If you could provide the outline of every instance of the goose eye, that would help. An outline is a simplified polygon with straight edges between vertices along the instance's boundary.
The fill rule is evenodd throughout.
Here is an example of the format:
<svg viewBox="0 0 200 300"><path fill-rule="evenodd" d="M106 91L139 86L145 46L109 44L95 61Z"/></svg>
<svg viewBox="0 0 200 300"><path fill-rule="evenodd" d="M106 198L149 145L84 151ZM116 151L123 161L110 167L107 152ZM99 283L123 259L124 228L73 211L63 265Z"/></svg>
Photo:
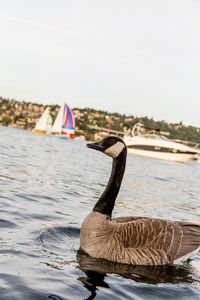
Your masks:
<svg viewBox="0 0 200 300"><path fill-rule="evenodd" d="M113 144L117 141L114 139L112 139L110 140L111 144Z"/></svg>

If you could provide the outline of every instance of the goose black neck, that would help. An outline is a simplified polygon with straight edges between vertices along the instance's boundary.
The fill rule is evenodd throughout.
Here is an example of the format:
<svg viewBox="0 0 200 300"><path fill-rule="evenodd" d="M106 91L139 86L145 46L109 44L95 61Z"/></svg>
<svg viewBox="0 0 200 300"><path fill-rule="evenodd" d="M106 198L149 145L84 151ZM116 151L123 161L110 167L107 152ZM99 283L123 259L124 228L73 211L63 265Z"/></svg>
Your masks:
<svg viewBox="0 0 200 300"><path fill-rule="evenodd" d="M118 157L113 159L112 169L110 177L107 185L105 190L102 195L97 202L93 209L93 211L101 213L106 215L110 217L111 218L113 208L114 208L116 198L118 194L124 174L126 162L127 150L125 147Z"/></svg>

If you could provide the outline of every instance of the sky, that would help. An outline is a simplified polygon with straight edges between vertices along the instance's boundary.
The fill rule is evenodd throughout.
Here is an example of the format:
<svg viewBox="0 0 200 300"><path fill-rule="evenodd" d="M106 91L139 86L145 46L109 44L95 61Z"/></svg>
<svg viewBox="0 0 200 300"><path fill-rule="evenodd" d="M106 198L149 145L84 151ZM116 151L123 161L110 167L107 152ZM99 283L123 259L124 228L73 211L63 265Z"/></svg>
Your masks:
<svg viewBox="0 0 200 300"><path fill-rule="evenodd" d="M155 120L164 120L168 122L177 123L181 121L186 125L200 126L200 0L63 0L0 0L0 96L21 101L27 101L45 104L60 104L67 102L71 108L83 108L87 107L141 117L146 116Z"/></svg>

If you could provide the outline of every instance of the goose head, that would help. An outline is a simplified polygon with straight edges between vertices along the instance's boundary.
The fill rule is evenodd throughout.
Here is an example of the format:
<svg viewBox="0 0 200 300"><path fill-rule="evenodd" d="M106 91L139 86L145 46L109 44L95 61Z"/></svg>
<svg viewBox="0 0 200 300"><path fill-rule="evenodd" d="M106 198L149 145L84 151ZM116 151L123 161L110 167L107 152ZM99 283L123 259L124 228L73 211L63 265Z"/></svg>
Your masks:
<svg viewBox="0 0 200 300"><path fill-rule="evenodd" d="M124 142L121 138L114 136L109 136L100 141L95 143L91 143L87 144L87 147L90 148L100 151L107 155L112 157L113 158L117 158L122 152L126 146Z"/></svg>

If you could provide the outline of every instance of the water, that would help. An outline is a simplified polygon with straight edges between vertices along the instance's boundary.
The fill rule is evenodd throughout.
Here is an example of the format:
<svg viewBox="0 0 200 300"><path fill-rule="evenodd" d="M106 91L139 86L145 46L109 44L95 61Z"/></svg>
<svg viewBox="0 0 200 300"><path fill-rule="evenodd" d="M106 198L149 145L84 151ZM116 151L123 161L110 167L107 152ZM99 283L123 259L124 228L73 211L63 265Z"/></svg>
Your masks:
<svg viewBox="0 0 200 300"><path fill-rule="evenodd" d="M79 251L79 237L82 220L90 212L106 185L111 170L111 159L99 152L86 148L84 142L37 135L26 131L0 127L0 229L0 300L39 300L52 299L56 300L81 299L132 299L136 300L179 299L200 299L200 252L192 260L179 267L147 267L116 264L107 261L94 259ZM200 187L200 164L193 162L181 164L129 156L127 160L127 166L122 186L116 203L114 216L140 215L179 220L200 221L200 211L199 195Z"/></svg>

